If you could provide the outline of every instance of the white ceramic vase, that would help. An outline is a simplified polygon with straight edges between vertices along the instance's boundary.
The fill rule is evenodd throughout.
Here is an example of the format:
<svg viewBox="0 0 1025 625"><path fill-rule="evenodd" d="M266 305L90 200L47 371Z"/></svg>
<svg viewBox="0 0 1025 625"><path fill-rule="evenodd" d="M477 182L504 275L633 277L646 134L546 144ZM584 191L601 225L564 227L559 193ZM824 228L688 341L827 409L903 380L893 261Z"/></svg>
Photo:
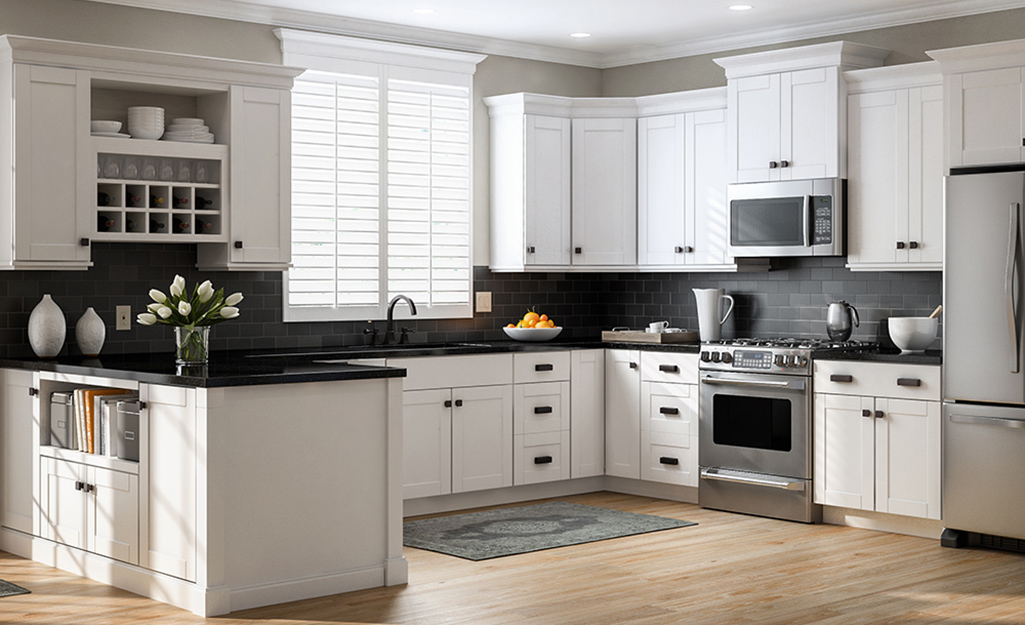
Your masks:
<svg viewBox="0 0 1025 625"><path fill-rule="evenodd" d="M44 294L42 299L31 312L28 325L28 335L30 346L39 358L53 358L59 354L63 346L66 336L67 328L64 314L60 307L54 302L49 294Z"/></svg>
<svg viewBox="0 0 1025 625"><path fill-rule="evenodd" d="M100 316L95 312L94 308L89 307L77 322L75 329L76 342L83 355L93 357L97 356L101 350L105 340L105 326Z"/></svg>

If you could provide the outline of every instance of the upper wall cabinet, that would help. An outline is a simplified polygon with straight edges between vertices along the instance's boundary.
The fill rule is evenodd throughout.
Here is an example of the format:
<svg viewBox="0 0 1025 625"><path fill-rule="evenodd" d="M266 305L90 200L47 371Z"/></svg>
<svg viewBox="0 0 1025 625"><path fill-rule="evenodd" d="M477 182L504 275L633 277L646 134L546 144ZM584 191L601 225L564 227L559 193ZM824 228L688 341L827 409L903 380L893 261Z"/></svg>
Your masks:
<svg viewBox="0 0 1025 625"><path fill-rule="evenodd" d="M633 98L569 98L520 93L485 98L491 120L491 270L511 271L619 268L636 265L636 105Z"/></svg>
<svg viewBox="0 0 1025 625"><path fill-rule="evenodd" d="M846 176L846 128L845 109L846 91L842 76L843 71L881 65L889 50L842 41L837 42L716 59L716 63L726 69L728 106L727 142L728 182L754 182Z"/></svg>
<svg viewBox="0 0 1025 625"><path fill-rule="evenodd" d="M854 71L844 74L849 88L848 105L848 268L855 270L942 270L943 226L943 98L942 77L936 63L929 62Z"/></svg>
<svg viewBox="0 0 1025 625"><path fill-rule="evenodd" d="M1025 162L1025 39L926 52L929 56L938 61L944 77L947 97L946 162L949 167Z"/></svg>
<svg viewBox="0 0 1025 625"><path fill-rule="evenodd" d="M90 264L90 243L96 241L178 242L200 243L200 266L222 269L286 269L290 259L290 86L301 69L279 66L13 36L0 36L0 92L0 142L0 221L0 267L18 269L86 269ZM127 110L133 106L163 107L165 124L176 118L202 118L216 139L214 144L127 138ZM98 136L91 133L90 120L122 121L121 132Z"/></svg>

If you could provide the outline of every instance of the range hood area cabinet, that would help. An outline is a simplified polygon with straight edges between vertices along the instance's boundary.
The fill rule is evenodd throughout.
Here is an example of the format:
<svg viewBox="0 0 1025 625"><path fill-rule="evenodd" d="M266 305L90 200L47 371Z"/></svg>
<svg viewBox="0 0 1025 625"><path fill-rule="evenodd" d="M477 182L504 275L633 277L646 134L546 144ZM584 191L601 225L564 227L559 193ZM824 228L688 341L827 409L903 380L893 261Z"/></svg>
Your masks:
<svg viewBox="0 0 1025 625"><path fill-rule="evenodd" d="M844 74L848 87L848 247L847 268L856 271L942 271L943 248L944 114L942 76L935 61L852 71Z"/></svg>
<svg viewBox="0 0 1025 625"><path fill-rule="evenodd" d="M726 71L727 81L728 114L727 135L728 181L732 183L846 177L846 91L842 72L849 70L880 66L889 53L886 49L840 41L808 46L714 59Z"/></svg>
<svg viewBox="0 0 1025 625"><path fill-rule="evenodd" d="M636 266L636 108L633 98L570 98L523 93L483 98L489 108L491 131L491 270L496 271L526 271L565 270L574 266L590 270Z"/></svg>
<svg viewBox="0 0 1025 625"><path fill-rule="evenodd" d="M5 146L0 155L0 269L88 269L91 241L115 241L201 243L200 264L206 268L267 270L287 268L291 250L287 225L290 219L290 88L299 68L7 35L0 37L0 140ZM219 144L205 144L91 136L90 119L126 120L129 106L158 106L165 109L165 122L178 117L203 117ZM144 161L169 166L202 163L209 177L201 182L183 179L143 180ZM140 170L138 178L124 179L119 167L109 171L98 166L106 160L123 163L133 159Z"/></svg>
<svg viewBox="0 0 1025 625"><path fill-rule="evenodd" d="M1025 39L1016 40L931 51L925 53L938 62L943 75L946 97L947 167L957 167L1025 162Z"/></svg>

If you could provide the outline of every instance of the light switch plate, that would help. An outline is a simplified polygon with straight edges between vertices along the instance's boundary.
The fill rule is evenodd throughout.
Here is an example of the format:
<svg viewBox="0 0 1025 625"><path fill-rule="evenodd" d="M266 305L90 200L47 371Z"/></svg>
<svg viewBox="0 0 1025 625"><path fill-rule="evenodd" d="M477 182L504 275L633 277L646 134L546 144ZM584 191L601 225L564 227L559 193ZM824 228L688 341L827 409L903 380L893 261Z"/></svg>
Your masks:
<svg viewBox="0 0 1025 625"><path fill-rule="evenodd" d="M488 313L492 312L492 292L476 292L476 312L481 313Z"/></svg>
<svg viewBox="0 0 1025 625"><path fill-rule="evenodd" d="M115 330L131 330L131 306L116 306L116 323Z"/></svg>

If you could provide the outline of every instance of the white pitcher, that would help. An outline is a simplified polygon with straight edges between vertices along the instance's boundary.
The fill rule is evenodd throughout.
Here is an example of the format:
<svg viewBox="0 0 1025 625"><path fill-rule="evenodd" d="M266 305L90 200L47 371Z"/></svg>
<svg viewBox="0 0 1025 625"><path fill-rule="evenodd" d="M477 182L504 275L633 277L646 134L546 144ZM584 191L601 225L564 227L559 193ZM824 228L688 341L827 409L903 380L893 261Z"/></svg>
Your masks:
<svg viewBox="0 0 1025 625"><path fill-rule="evenodd" d="M734 300L732 296L725 294L725 289L703 289L693 288L697 304L699 332L699 338L701 342L716 341L721 338L721 325L729 318L734 306ZM729 305L723 314L723 300L729 300Z"/></svg>

